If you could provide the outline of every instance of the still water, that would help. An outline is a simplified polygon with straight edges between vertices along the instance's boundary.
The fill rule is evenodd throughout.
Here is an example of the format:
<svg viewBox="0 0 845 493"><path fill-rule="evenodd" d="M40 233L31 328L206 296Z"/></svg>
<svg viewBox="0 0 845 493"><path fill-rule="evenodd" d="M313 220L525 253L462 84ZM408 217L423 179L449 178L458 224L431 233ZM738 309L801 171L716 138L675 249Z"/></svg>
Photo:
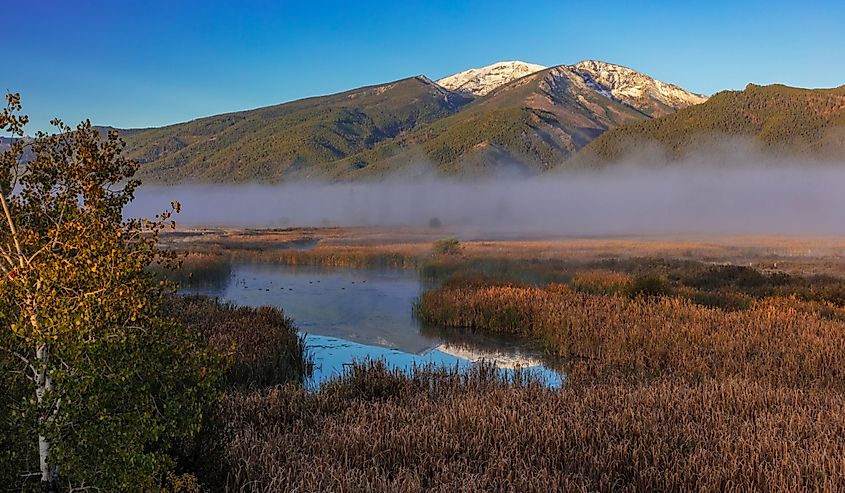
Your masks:
<svg viewBox="0 0 845 493"><path fill-rule="evenodd" d="M279 307L294 320L306 339L306 343L314 363L314 371L309 385L316 388L323 382L342 373L347 364L368 359L383 359L389 366L407 369L417 366L431 364L463 368L483 360L494 363L506 373L517 367L528 370L555 388L561 385L561 376L543 363L540 351L525 342L445 331L434 327L424 327L412 314L413 304L426 287L414 271L374 270L257 264L232 264L230 276L201 286L186 288L183 292L202 294L253 307L268 305Z"/></svg>

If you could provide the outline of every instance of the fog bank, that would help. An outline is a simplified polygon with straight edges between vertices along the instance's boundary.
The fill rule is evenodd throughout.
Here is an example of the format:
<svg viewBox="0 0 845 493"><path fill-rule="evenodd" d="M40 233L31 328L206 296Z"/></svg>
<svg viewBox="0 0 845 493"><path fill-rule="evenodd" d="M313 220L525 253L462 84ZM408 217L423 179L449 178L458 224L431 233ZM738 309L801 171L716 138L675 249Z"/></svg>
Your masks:
<svg viewBox="0 0 845 493"><path fill-rule="evenodd" d="M769 165L763 163L713 166L699 162L653 167L622 165L591 172L552 172L528 178L493 178L474 181L459 181L426 177L400 178L372 183L292 183L275 186L255 185L228 185L142 186L126 212L131 216L151 216L175 199L182 204L182 213L175 217L180 226L270 227L341 226L426 226L434 216L447 228L465 228L489 233L547 235L577 235L729 233L845 234L845 166L807 164Z"/></svg>

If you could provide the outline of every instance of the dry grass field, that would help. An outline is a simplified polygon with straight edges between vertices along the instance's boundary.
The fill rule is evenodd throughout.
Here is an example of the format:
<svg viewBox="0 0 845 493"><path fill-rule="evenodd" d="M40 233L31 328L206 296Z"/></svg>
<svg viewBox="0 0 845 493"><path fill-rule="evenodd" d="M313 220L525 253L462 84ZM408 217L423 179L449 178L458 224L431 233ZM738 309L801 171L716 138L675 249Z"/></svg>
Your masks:
<svg viewBox="0 0 845 493"><path fill-rule="evenodd" d="M281 385L256 377L256 385L239 385L227 391L220 405L221 472L215 487L232 491L268 492L277 491L842 491L845 487L845 273L842 260L845 241L827 238L579 238L543 240L463 239L455 253L433 254L434 241L451 235L441 232L348 230L210 231L197 238L173 237L170 246L194 253L186 257L185 272L219 274L230 261L414 269L433 282L413 309L419 318L442 331L515 335L540 346L566 371L565 387L556 391L519 374L511 381L484 365L467 372L423 367L410 375L389 371L379 364L353 366L347 375L313 392L294 382ZM243 336L248 347L261 347L261 336ZM242 375L250 375L250 361L242 350ZM181 309L187 319L204 320L194 309ZM289 244L308 238L307 248L289 248Z"/></svg>
<svg viewBox="0 0 845 493"><path fill-rule="evenodd" d="M340 266L345 263L366 266L366 258L392 257L398 259L393 266L415 268L420 260L430 256L432 245L438 238L457 237L461 242L464 256L472 258L502 258L537 261L555 260L580 263L604 259L667 258L747 266L764 271L776 271L802 275L825 274L845 276L845 239L836 237L766 236L608 237L584 237L517 239L505 237L489 237L473 232L432 229L385 230L362 228L296 228L263 230L185 229L163 235L165 246L179 250L218 255L231 255L258 260L285 263L325 263Z"/></svg>
<svg viewBox="0 0 845 493"><path fill-rule="evenodd" d="M471 492L480 491L561 492L748 491L840 491L845 487L843 394L814 388L798 388L732 377L692 383L674 379L624 382L608 381L551 391L539 385L514 385L480 369L464 374L423 370L410 377L375 368L355 368L347 378L315 394L290 386L255 393L229 395L223 406L230 433L225 452L232 471L228 485L230 491L296 491Z"/></svg>

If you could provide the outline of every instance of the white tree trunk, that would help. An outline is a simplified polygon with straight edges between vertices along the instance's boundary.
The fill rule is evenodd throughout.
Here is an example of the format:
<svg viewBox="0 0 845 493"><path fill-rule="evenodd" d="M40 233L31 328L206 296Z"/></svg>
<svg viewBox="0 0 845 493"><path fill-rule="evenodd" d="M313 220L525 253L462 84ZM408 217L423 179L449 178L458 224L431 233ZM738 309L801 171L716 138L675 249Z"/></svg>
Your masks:
<svg viewBox="0 0 845 493"><path fill-rule="evenodd" d="M39 450L41 481L41 489L42 493L58 493L58 471L51 462L51 442L43 435L39 435ZM49 350L47 346L42 344L38 346L36 353L37 358L41 364L41 368L38 376L36 394L39 403L43 403L46 393L54 389L53 381L49 373ZM38 418L42 426L54 418L54 409Z"/></svg>

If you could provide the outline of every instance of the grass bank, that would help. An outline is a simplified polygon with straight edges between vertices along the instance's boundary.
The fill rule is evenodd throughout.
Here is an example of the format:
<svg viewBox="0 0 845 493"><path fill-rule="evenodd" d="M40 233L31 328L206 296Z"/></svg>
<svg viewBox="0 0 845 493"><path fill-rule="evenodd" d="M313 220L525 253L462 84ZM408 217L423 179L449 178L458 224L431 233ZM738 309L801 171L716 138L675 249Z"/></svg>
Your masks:
<svg viewBox="0 0 845 493"><path fill-rule="evenodd" d="M449 286L425 292L416 308L417 315L428 323L489 333L517 335L539 339L550 353L567 359L570 377L600 378L608 375L640 379L679 377L691 382L707 378L744 378L802 386L824 386L845 388L845 322L831 315L843 312L833 305L801 301L794 298L767 298L755 301L747 310L729 311L701 306L684 299L660 297L656 298L590 294L576 291L562 284L543 287L473 285L469 286Z"/></svg>
<svg viewBox="0 0 845 493"><path fill-rule="evenodd" d="M201 491L222 491L235 467L226 457L225 448L229 438L228 426L222 405L229 396L239 392L254 392L284 384L300 387L312 369L304 342L292 320L284 316L282 311L271 307L249 308L221 302L215 299L196 296L175 296L166 300L162 309L164 314L203 334L210 348L227 357L227 366L221 382L221 399L205 410L203 424L200 432L191 442L175 444L173 453L179 466L178 473L169 483L174 493L197 493Z"/></svg>

